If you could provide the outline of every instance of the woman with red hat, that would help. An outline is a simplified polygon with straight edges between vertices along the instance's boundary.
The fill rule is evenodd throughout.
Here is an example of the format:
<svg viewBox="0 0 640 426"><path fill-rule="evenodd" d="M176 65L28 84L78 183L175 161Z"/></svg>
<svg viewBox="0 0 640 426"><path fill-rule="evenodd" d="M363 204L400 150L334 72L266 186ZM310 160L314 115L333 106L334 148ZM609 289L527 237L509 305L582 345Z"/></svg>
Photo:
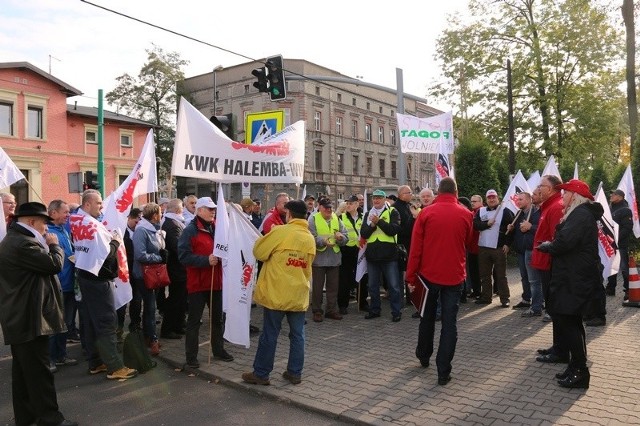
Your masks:
<svg viewBox="0 0 640 426"><path fill-rule="evenodd" d="M603 213L602 205L595 202L587 184L577 179L572 179L566 183L556 185L556 189L563 190L564 216L557 228L554 240L540 243L537 249L543 252L550 253L552 257L552 271L547 308L557 325L559 334L566 343L570 353L569 367L562 373L555 374L560 386L568 388L589 388L590 375L586 363L586 342L583 316L598 286L602 286L602 267L598 251L598 227L596 221L600 219Z"/></svg>

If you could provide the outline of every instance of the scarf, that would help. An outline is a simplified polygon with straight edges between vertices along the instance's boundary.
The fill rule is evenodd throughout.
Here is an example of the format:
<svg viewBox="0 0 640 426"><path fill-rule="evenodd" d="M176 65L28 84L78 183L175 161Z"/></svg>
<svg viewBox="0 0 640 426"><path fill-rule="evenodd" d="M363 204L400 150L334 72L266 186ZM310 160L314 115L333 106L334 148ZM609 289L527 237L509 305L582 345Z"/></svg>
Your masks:
<svg viewBox="0 0 640 426"><path fill-rule="evenodd" d="M370 208L368 212L367 219L367 225L371 225L371 215L373 214L379 217L382 213L387 207L386 202L381 210L374 207Z"/></svg>
<svg viewBox="0 0 640 426"><path fill-rule="evenodd" d="M159 229L159 224L153 224L146 219L142 218L137 226L147 230L155 234L159 245L160 250L165 248L165 240L166 232Z"/></svg>
<svg viewBox="0 0 640 426"><path fill-rule="evenodd" d="M24 223L20 222L15 222L19 225L20 225L34 234L34 236L40 245L42 246L46 253L50 253L49 247L43 235L42 235L36 230L32 227Z"/></svg>
<svg viewBox="0 0 640 426"><path fill-rule="evenodd" d="M168 212L164 214L163 221L166 219L171 219L175 220L180 228L180 229L184 229L185 227L185 218L181 215L179 215L175 213Z"/></svg>

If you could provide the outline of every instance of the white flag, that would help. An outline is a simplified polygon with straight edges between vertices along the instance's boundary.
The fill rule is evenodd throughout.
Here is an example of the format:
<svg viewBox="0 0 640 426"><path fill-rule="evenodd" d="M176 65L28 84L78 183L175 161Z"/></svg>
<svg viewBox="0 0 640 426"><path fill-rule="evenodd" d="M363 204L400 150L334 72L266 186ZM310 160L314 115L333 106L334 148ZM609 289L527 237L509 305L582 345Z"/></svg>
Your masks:
<svg viewBox="0 0 640 426"><path fill-rule="evenodd" d="M548 160L542 173L542 176L549 175L557 176L557 177L561 179L561 177L555 160L553 155L551 155Z"/></svg>
<svg viewBox="0 0 640 426"><path fill-rule="evenodd" d="M357 263L355 279L358 283L362 278L368 272L367 263L365 255L366 247L366 241L364 240L358 234L360 248L358 254L357 259ZM367 190L365 189L363 194L364 198L363 215L368 211ZM358 233L360 232L358 229Z"/></svg>
<svg viewBox="0 0 640 426"><path fill-rule="evenodd" d="M103 201L104 209L103 223L108 230L112 231L118 229L122 236L126 230L127 222L127 217L132 207L134 199L141 195L157 192L158 188L156 169L156 159L154 145L153 129L150 129L147 135L146 140L138 160L126 180L113 192Z"/></svg>
<svg viewBox="0 0 640 426"><path fill-rule="evenodd" d="M578 180L579 179L578 174L578 164L579 163L575 162L573 178L574 179Z"/></svg>
<svg viewBox="0 0 640 426"><path fill-rule="evenodd" d="M524 192L531 194L531 190L526 179L525 179L520 170L519 170L512 180L509 187L506 192L504 196L503 202L504 206L510 210L515 214L517 213L519 209L516 204L517 194Z"/></svg>
<svg viewBox="0 0 640 426"><path fill-rule="evenodd" d="M108 255L110 251L109 243L112 239L112 234L108 231L104 225L81 209L79 209L77 213L70 216L69 222L74 244L75 256L75 267L97 275Z"/></svg>
<svg viewBox="0 0 640 426"><path fill-rule="evenodd" d="M222 184L218 184L218 189L217 208L215 226L215 243L213 251L214 256L224 259L228 259L229 225L229 218L223 192ZM223 261L223 269L225 264Z"/></svg>
<svg viewBox="0 0 640 426"><path fill-rule="evenodd" d="M22 179L26 179L22 173L9 157L4 150L0 146L0 188L6 188L17 182Z"/></svg>
<svg viewBox="0 0 640 426"><path fill-rule="evenodd" d="M138 160L126 180L103 201L104 209L103 223L108 231L116 232L122 237L126 231L127 218L136 197L146 194L156 192L158 188L157 182L156 165L153 130L149 129L146 140ZM126 248L122 244L118 251L118 260L121 272L114 282L114 301L116 309L128 303L132 298L132 290L126 258Z"/></svg>
<svg viewBox="0 0 640 426"><path fill-rule="evenodd" d="M6 188L26 177L24 176L2 148L0 146L0 188ZM0 220L0 242L6 235L6 224L3 216Z"/></svg>
<svg viewBox="0 0 640 426"><path fill-rule="evenodd" d="M260 234L247 218L236 207L230 207L229 212L229 241L228 250L229 254L226 266L223 269L223 300L228 301L223 309L226 314L224 338L231 343L242 345L249 349L250 344L249 325L253 290L257 271L256 260L253 254L253 247Z"/></svg>
<svg viewBox="0 0 640 426"><path fill-rule="evenodd" d="M449 162L448 155L444 150L443 142L440 141L438 154L436 156L435 172L435 176L436 186L438 186L440 182L443 178L448 177L450 173L450 166Z"/></svg>
<svg viewBox="0 0 640 426"><path fill-rule="evenodd" d="M452 111L426 118L421 118L409 115L400 114L396 114L402 153L416 152L423 153L437 153L441 151L440 146L441 142L444 148L442 152L452 154L454 150L453 125Z"/></svg>
<svg viewBox="0 0 640 426"><path fill-rule="evenodd" d="M617 247L619 225L613 220L607 198L602 188L601 182L595 196L595 201L601 204L604 210L602 218L597 221L598 229L598 249L601 262L604 267L603 274L603 278L605 279L612 275L616 275L619 269L620 256Z"/></svg>
<svg viewBox="0 0 640 426"><path fill-rule="evenodd" d="M540 174L537 170L532 173L527 181L529 188L533 191L538 186L541 179L541 175Z"/></svg>
<svg viewBox="0 0 640 426"><path fill-rule="evenodd" d="M640 238L640 222L638 212L637 201L636 194L632 177L631 168L629 164L619 184L618 185L618 189L621 189L625 194L625 199L628 203L629 207L632 211L633 215L633 232L636 238Z"/></svg>
<svg viewBox="0 0 640 426"><path fill-rule="evenodd" d="M302 195L301 199L304 200L305 200L307 194L306 193L306 183L303 188Z"/></svg>

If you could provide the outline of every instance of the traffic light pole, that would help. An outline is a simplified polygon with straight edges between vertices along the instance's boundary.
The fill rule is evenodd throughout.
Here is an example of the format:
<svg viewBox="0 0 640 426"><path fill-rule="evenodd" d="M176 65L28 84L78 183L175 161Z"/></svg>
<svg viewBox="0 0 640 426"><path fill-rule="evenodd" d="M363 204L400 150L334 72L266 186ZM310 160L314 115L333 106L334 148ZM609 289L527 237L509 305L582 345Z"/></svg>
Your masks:
<svg viewBox="0 0 640 426"><path fill-rule="evenodd" d="M103 89L99 89L98 93L98 157L97 168L98 180L100 188L99 191L104 199L104 151L103 143L104 125L103 102Z"/></svg>

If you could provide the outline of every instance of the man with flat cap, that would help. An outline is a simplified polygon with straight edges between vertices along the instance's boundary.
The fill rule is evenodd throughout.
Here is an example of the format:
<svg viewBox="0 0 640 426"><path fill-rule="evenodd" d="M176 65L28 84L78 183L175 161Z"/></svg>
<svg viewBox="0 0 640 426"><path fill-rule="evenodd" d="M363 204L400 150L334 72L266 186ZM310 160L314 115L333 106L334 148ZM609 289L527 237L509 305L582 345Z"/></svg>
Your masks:
<svg viewBox="0 0 640 426"><path fill-rule="evenodd" d="M16 425L76 425L77 423L66 420L59 410L53 375L49 368L49 336L66 331L63 315L62 293L57 274L63 269L64 253L55 234L47 233L47 222L53 219L48 216L46 206L35 201L20 205L15 215L16 221L11 224L6 236L0 244L0 322L6 344L11 345L12 360L12 393L15 421Z"/></svg>

